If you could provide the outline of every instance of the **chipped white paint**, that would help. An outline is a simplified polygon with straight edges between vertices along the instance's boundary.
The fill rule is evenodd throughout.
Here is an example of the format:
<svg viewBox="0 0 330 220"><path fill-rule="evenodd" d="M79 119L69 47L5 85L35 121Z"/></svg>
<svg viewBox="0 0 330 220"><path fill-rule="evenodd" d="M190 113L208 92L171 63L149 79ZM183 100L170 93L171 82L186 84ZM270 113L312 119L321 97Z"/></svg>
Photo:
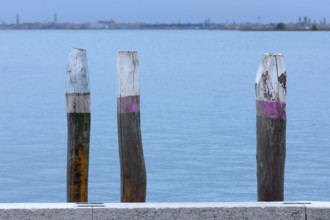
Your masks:
<svg viewBox="0 0 330 220"><path fill-rule="evenodd" d="M117 57L117 73L118 85L117 83L118 88L117 92L118 98L120 97L135 96L140 95L139 69L139 63L138 56L137 52L133 51L119 51Z"/></svg>
<svg viewBox="0 0 330 220"><path fill-rule="evenodd" d="M66 84L67 93L88 93L89 91L89 78L87 61L86 50L82 49L75 48L71 50L68 61L66 71L67 75Z"/></svg>
<svg viewBox="0 0 330 220"><path fill-rule="evenodd" d="M256 89L256 93L257 101L267 101L285 103L286 101L286 66L285 66L282 54L278 54L266 53L262 57L258 70L255 83Z"/></svg>
<svg viewBox="0 0 330 220"><path fill-rule="evenodd" d="M71 50L67 66L67 70L66 89L67 87L66 96L66 105L67 113L90 113L90 105L89 76L88 71L86 51L82 49L75 48Z"/></svg>

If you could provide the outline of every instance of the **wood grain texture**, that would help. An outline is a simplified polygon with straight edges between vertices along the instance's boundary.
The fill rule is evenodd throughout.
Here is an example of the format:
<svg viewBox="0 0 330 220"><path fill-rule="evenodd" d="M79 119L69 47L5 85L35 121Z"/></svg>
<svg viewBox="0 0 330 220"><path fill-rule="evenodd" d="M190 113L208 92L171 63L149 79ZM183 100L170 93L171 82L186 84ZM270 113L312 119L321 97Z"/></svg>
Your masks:
<svg viewBox="0 0 330 220"><path fill-rule="evenodd" d="M117 113L118 123L118 132L119 150L121 173L121 202L145 202L146 198L146 188L147 184L146 175L146 171L144 157L142 144L142 140L140 126L140 112L133 113Z"/></svg>
<svg viewBox="0 0 330 220"><path fill-rule="evenodd" d="M135 96L140 95L140 91L139 70L139 62L138 55L136 51L119 51L117 57L117 72L118 86L117 97Z"/></svg>
<svg viewBox="0 0 330 220"><path fill-rule="evenodd" d="M67 166L67 202L88 202L88 177L89 155L90 131L90 113L68 113L67 116L68 123L68 127Z"/></svg>
<svg viewBox="0 0 330 220"><path fill-rule="evenodd" d="M275 102L286 103L286 92L287 94L286 85L286 67L284 63L283 55L281 54L267 53L263 54L257 73L255 82L256 98L257 101L262 101Z"/></svg>
<svg viewBox="0 0 330 220"><path fill-rule="evenodd" d="M70 53L69 58L67 63L66 74L66 93L86 93L90 92L89 89L89 77L86 52L84 49L74 48L73 48Z"/></svg>
<svg viewBox="0 0 330 220"><path fill-rule="evenodd" d="M286 120L267 118L257 116L257 168L258 190L258 201L284 201L284 173L285 169L286 147Z"/></svg>
<svg viewBox="0 0 330 220"><path fill-rule="evenodd" d="M258 201L284 201L284 177L285 169L286 147L286 68L283 60L283 56L279 54L264 54L256 78L256 111L257 115L256 119L257 139L257 170L258 192Z"/></svg>
<svg viewBox="0 0 330 220"><path fill-rule="evenodd" d="M120 158L121 188L121 202L145 202L146 198L147 176L143 152L140 122L140 88L138 70L138 58L136 52L125 51L127 52L119 52L117 61L118 81L117 117L118 127L119 154Z"/></svg>
<svg viewBox="0 0 330 220"><path fill-rule="evenodd" d="M67 113L89 113L91 112L90 93L67 93L66 96L66 105Z"/></svg>
<svg viewBox="0 0 330 220"><path fill-rule="evenodd" d="M86 54L86 50L74 48L70 54L67 67L67 75L66 84L67 88L66 95L66 103L68 132L67 147L67 202L88 202L88 177L89 155L90 133L90 125L91 117L90 110L91 102L90 104L89 79Z"/></svg>

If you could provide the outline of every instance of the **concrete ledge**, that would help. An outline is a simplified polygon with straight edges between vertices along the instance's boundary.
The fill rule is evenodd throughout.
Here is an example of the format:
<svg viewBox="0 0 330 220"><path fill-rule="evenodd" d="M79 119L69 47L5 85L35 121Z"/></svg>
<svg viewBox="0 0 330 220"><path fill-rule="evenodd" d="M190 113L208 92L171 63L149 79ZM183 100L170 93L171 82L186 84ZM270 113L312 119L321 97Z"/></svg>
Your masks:
<svg viewBox="0 0 330 220"><path fill-rule="evenodd" d="M322 220L326 220L330 219L330 202L311 202L311 203L306 205L306 214L307 218L305 219Z"/></svg>
<svg viewBox="0 0 330 220"><path fill-rule="evenodd" d="M57 203L58 204L52 203L41 203L43 204L35 203L14 203L10 204L0 204L0 219L3 220L49 220L61 220L59 219L66 220L88 220L92 220L92 211L93 211L91 207L85 207L77 208L77 204Z"/></svg>
<svg viewBox="0 0 330 220"><path fill-rule="evenodd" d="M94 220L127 219L143 219L147 220L156 219L182 219L186 220L209 219L236 220L256 220L260 219L265 220L303 220L330 219L330 202L259 202L244 202L242 203L236 202L230 203L89 203L85 204L65 203L22 203L0 204L0 220L47 220Z"/></svg>

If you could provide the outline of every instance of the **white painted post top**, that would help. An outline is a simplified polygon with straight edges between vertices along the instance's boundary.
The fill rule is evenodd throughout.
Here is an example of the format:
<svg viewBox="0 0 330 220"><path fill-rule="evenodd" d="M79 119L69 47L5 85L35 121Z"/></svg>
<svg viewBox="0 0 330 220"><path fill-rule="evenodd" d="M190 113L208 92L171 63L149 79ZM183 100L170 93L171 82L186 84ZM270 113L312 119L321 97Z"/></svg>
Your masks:
<svg viewBox="0 0 330 220"><path fill-rule="evenodd" d="M269 53L265 53L262 57L257 73L255 82L256 90L256 97L257 101L266 101L286 103L286 67L283 58L283 54Z"/></svg>
<svg viewBox="0 0 330 220"><path fill-rule="evenodd" d="M88 69L86 52L84 49L74 48L73 48L70 53L67 65L66 72L67 77L66 82L66 92L69 93L89 93L89 76Z"/></svg>
<svg viewBox="0 0 330 220"><path fill-rule="evenodd" d="M118 85L117 95L118 97L136 96L140 95L139 68L139 64L138 55L136 51L119 51L117 57L117 73Z"/></svg>

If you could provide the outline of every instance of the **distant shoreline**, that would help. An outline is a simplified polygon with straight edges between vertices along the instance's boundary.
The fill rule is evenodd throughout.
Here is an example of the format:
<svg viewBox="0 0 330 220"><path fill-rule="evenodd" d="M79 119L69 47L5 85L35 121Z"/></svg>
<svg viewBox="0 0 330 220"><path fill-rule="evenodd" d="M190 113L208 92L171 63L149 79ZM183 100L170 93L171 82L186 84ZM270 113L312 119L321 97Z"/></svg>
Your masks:
<svg viewBox="0 0 330 220"><path fill-rule="evenodd" d="M320 30L305 30L301 29L293 30L288 29L284 30L272 30L264 29L258 30L260 29L251 30L247 29L243 29L238 31L244 31L249 32L247 31L256 32L319 32L330 31L330 29Z"/></svg>
<svg viewBox="0 0 330 220"><path fill-rule="evenodd" d="M34 28L26 29L22 29L14 28L16 29L8 28L0 28L0 31L45 31L49 30L56 31L88 31L138 31L229 31L250 32L326 32L330 31L330 29L322 30L281 30L261 29L211 29L57 29L32 29Z"/></svg>
<svg viewBox="0 0 330 220"><path fill-rule="evenodd" d="M214 23L209 20L205 20L204 22L196 23L142 23L138 22L132 23L118 23L113 20L88 23L79 23L57 22L57 21L45 23L39 22L31 22L21 23L18 18L16 23L8 24L4 23L0 24L0 30L216 30L239 31L330 31L330 24L325 20L319 23L312 23L306 19L302 23L302 21L295 23L271 23L267 24L261 23Z"/></svg>

